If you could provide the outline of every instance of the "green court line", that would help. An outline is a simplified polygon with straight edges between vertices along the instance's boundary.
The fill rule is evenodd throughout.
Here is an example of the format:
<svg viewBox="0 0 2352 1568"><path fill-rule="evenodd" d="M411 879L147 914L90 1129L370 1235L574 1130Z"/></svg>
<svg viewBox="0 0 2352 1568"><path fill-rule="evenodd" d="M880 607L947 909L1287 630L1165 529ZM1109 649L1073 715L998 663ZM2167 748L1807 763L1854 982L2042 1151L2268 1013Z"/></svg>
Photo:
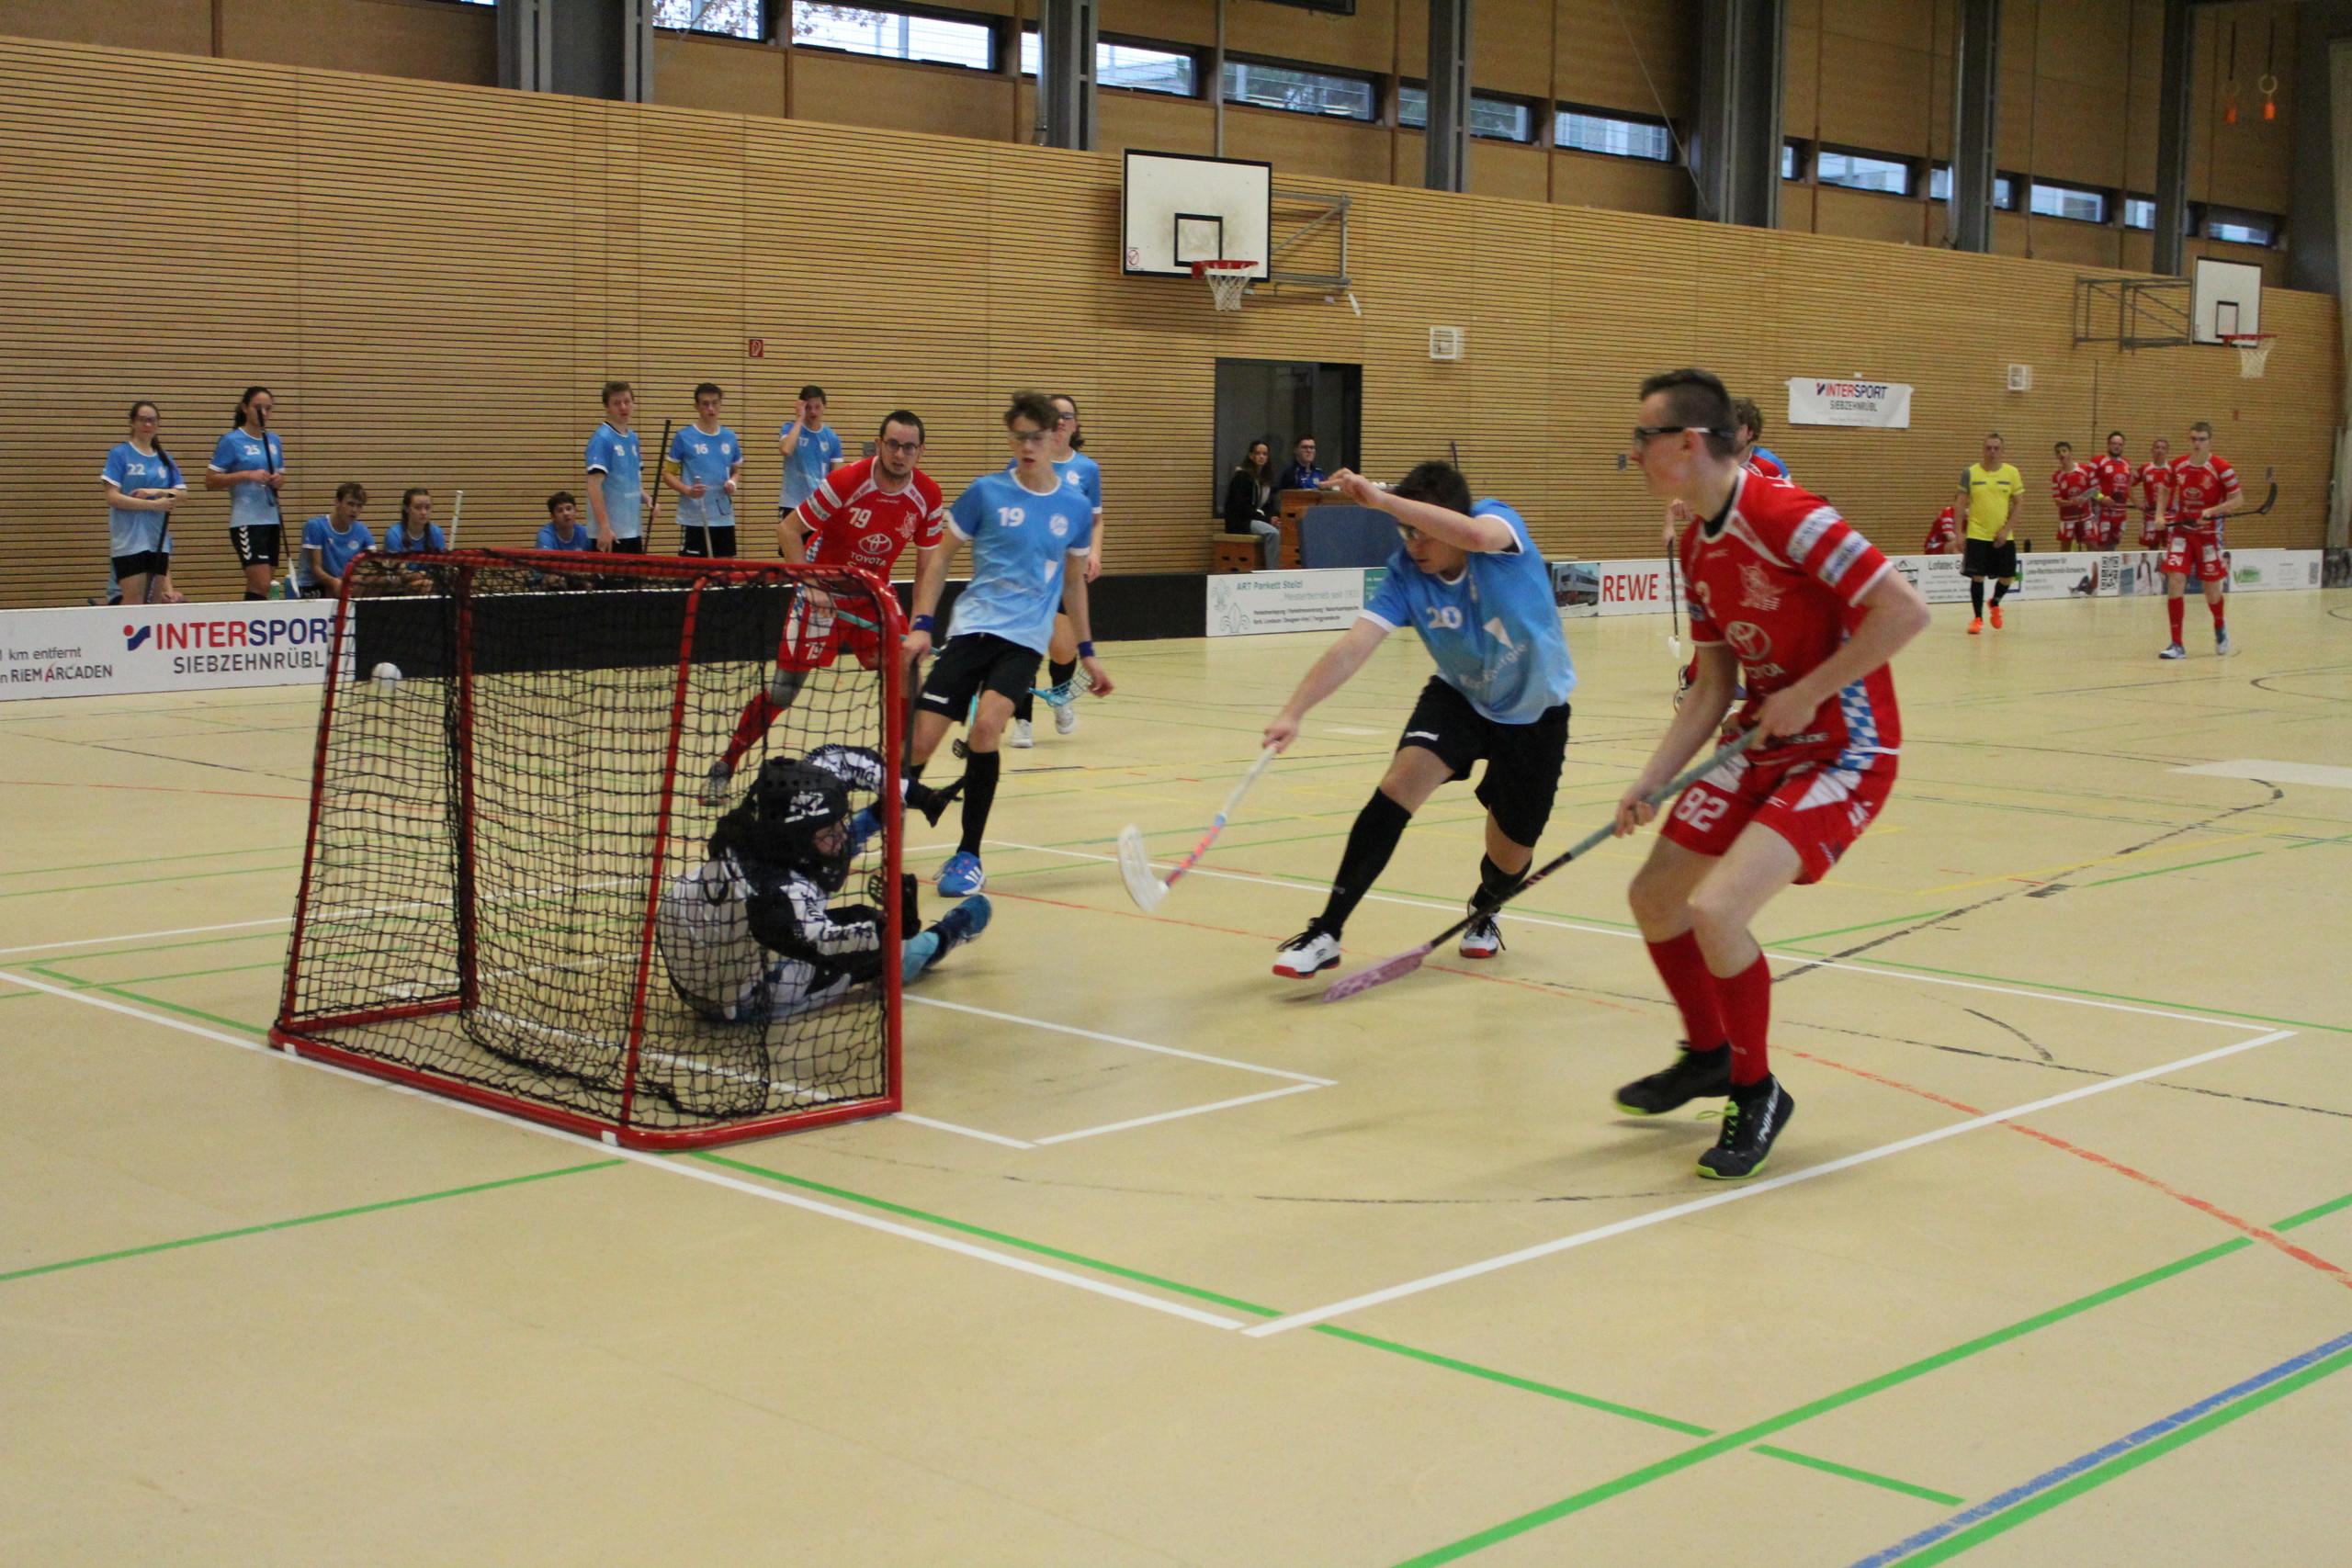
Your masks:
<svg viewBox="0 0 2352 1568"><path fill-rule="evenodd" d="M0 1272L0 1283L7 1281L230 1239L259 1235L528 1183L626 1164L626 1160L611 1158L550 1170L488 1181L428 1193L242 1227Z"/></svg>
<svg viewBox="0 0 2352 1568"><path fill-rule="evenodd" d="M1763 944L1770 947L1787 948L1815 942L1830 937L1894 925L1940 919L1955 911L1948 909L1922 911L1889 919L1816 932L1792 938L1775 939Z"/></svg>
<svg viewBox="0 0 2352 1568"><path fill-rule="evenodd" d="M269 1032L267 1028L217 1015L112 985L99 984L79 987L103 992L192 1018L266 1037Z"/></svg>
<svg viewBox="0 0 2352 1568"><path fill-rule="evenodd" d="M1314 1327L1318 1332L1483 1379L1695 1437L1711 1437L1713 1429L1481 1366L1324 1323ZM1826 1461L1803 1461L1822 1465L1827 1469Z"/></svg>
<svg viewBox="0 0 2352 1568"><path fill-rule="evenodd" d="M2031 1519L2296 1391L2352 1366L2352 1349L2347 1349L2136 1449L1903 1560L1904 1568L1920 1568L1947 1560Z"/></svg>
<svg viewBox="0 0 2352 1568"><path fill-rule="evenodd" d="M2274 852L2259 850L2231 855L2098 880L2080 885L2086 887L2097 887L2120 882L2172 874L2176 872L2264 855Z"/></svg>
<svg viewBox="0 0 2352 1568"><path fill-rule="evenodd" d="M268 941L283 944L288 936L286 929L258 930L236 935L210 937L184 942L164 942L118 948L97 948L49 960L50 963L78 962L89 959L257 941ZM281 928L290 924L290 920L274 922Z"/></svg>
<svg viewBox="0 0 2352 1568"><path fill-rule="evenodd" d="M1750 1451L1928 1501L1949 1506L1962 1506L1968 1500L1958 1496L1767 1444L1756 1444Z"/></svg>
<svg viewBox="0 0 2352 1568"><path fill-rule="evenodd" d="M161 884L274 872L297 871L300 869L300 862L288 865L257 867L177 875L167 874L126 881L109 882L65 887L17 890L0 893L0 898L52 896L121 887L147 887Z"/></svg>
<svg viewBox="0 0 2352 1568"><path fill-rule="evenodd" d="M273 959L257 963L196 970L129 976L112 983L127 986L145 985L156 982L223 974L247 972L259 969L283 970L283 960ZM80 988L95 987L107 983L78 977L70 977L70 983ZM103 956L77 954L70 958L54 962L81 962L89 957ZM40 972L64 978L59 971L44 967Z"/></svg>

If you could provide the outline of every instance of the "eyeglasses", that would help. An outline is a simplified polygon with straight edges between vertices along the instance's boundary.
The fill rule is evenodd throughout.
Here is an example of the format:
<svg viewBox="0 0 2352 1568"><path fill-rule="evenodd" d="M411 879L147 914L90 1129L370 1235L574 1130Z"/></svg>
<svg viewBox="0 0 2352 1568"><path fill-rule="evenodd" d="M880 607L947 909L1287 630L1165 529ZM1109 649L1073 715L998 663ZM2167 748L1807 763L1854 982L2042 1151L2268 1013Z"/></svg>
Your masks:
<svg viewBox="0 0 2352 1568"><path fill-rule="evenodd" d="M1010 433L1012 439L1017 444L1024 446L1037 445L1048 441L1052 433L1048 430L1030 430L1012 429Z"/></svg>
<svg viewBox="0 0 2352 1568"><path fill-rule="evenodd" d="M1730 439L1736 438L1736 432L1727 429L1677 424L1661 426L1633 426L1633 440L1635 446L1645 446L1650 439L1661 435L1690 432Z"/></svg>
<svg viewBox="0 0 2352 1568"><path fill-rule="evenodd" d="M897 455L912 455L920 452L923 444L920 442L905 442L884 440L879 443L880 449Z"/></svg>

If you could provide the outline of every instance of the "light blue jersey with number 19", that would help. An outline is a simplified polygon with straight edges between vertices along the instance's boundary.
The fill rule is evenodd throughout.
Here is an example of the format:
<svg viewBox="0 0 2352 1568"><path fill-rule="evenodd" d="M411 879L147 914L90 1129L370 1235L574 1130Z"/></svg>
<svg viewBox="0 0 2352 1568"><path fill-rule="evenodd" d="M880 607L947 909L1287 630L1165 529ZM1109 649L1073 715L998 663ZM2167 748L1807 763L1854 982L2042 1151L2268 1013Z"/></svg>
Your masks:
<svg viewBox="0 0 2352 1568"><path fill-rule="evenodd" d="M1061 601L1066 565L1070 556L1083 558L1091 541L1093 503L1080 489L1060 484L1043 495L1029 490L1011 471L986 475L973 481L948 510L947 527L972 546L973 568L969 582L955 603L948 636L990 633L1045 654Z"/></svg>

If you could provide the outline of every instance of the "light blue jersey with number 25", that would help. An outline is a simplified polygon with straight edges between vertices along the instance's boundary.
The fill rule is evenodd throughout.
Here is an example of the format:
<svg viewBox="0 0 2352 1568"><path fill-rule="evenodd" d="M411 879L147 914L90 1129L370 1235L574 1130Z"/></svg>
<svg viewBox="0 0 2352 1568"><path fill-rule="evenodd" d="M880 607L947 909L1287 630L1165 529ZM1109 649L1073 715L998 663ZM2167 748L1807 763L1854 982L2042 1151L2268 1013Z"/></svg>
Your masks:
<svg viewBox="0 0 2352 1568"><path fill-rule="evenodd" d="M949 509L947 526L960 538L971 543L973 564L970 581L954 604L949 637L989 632L1042 653L1047 650L1061 599L1067 561L1085 554L1091 541L1093 502L1079 489L1062 484L1042 495L1025 489L1010 471L984 476L972 482Z"/></svg>
<svg viewBox="0 0 2352 1568"><path fill-rule="evenodd" d="M1518 513L1498 501L1476 502L1474 515L1499 517L1509 524L1517 545L1515 550L1471 554L1462 575L1451 582L1419 569L1401 545L1387 563L1387 577L1360 615L1391 630L1412 626L1437 664L1439 676L1466 697L1482 716L1499 724L1526 724L1566 701L1577 683L1551 582L1550 571Z"/></svg>

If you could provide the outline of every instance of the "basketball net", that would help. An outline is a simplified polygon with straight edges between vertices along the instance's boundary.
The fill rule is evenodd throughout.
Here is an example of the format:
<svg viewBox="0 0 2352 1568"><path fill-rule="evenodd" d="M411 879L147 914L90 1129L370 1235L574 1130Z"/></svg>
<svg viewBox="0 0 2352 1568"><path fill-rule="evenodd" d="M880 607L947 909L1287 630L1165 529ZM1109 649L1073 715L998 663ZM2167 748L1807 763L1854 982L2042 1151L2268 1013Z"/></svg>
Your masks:
<svg viewBox="0 0 2352 1568"><path fill-rule="evenodd" d="M1244 261L1222 260L1192 263L1192 273L1196 280L1205 280L1212 290L1214 309L1217 311L1239 311L1250 282L1249 271L1256 264Z"/></svg>
<svg viewBox="0 0 2352 1568"><path fill-rule="evenodd" d="M2275 334L2230 334L2223 340L2239 352L2242 378L2259 378L2264 377L2268 355L2275 340Z"/></svg>

